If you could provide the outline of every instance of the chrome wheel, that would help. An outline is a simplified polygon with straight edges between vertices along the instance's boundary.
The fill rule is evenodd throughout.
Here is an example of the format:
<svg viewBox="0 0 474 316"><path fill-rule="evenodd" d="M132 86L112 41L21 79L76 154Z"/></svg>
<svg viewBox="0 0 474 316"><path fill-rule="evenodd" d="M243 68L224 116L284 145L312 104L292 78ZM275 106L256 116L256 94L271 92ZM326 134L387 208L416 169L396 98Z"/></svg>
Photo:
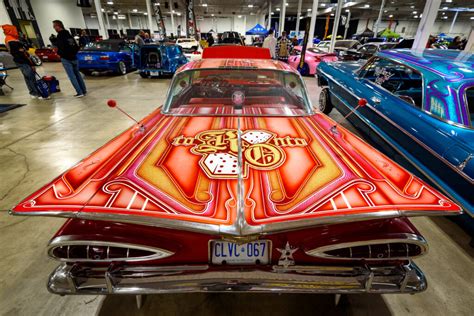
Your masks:
<svg viewBox="0 0 474 316"><path fill-rule="evenodd" d="M118 63L118 67L119 71L120 74L125 75L127 73L127 69L125 63L121 61L121 62Z"/></svg>
<svg viewBox="0 0 474 316"><path fill-rule="evenodd" d="M328 88L323 88L320 94L319 101L319 111L325 114L329 114L331 111L333 107L333 106L330 99L329 90Z"/></svg>

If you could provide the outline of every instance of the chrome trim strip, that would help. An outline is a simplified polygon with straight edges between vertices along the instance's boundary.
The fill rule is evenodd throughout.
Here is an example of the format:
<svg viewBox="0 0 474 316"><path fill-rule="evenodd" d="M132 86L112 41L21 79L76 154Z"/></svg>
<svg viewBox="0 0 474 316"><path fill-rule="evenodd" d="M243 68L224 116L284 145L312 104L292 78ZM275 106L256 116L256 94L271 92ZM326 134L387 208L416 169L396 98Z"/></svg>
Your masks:
<svg viewBox="0 0 474 316"><path fill-rule="evenodd" d="M47 247L47 253L49 257L62 262L109 262L114 261L133 262L148 261L162 259L174 255L174 252L163 249L127 243L92 240L86 240L76 239L72 236L65 236L56 237L50 241ZM103 259L97 260L89 258L89 249L91 245L94 246L102 246L107 247L107 259ZM69 258L69 247L75 245L86 246L87 255L87 259L73 258ZM109 259L108 255L110 247L127 248L127 256L123 258L115 258ZM155 253L155 254L149 256L129 258L129 249L134 249L147 251ZM67 246L68 252L68 258L59 258L53 255L54 248Z"/></svg>
<svg viewBox="0 0 474 316"><path fill-rule="evenodd" d="M416 293L426 290L426 280L420 269L412 262L400 265L376 266L291 266L287 268L280 266L275 266L265 269L261 268L237 269L211 269L206 265L194 266L158 266L148 267L134 266L84 267L64 263L58 266L50 276L48 284L49 291L55 294L65 295L74 294L140 294L206 292L260 292L283 293Z"/></svg>
<svg viewBox="0 0 474 316"><path fill-rule="evenodd" d="M357 260L374 261L397 260L406 260L420 257L427 254L429 249L428 244L422 236L407 233L402 235L406 238L371 239L363 241L349 242L345 242L328 245L305 251L307 255L320 258L325 258L333 260ZM371 258L371 245L388 244L391 243L413 244L421 247L421 254L417 256L408 257L408 245L407 248L407 257L390 257L390 251L388 258ZM333 256L326 253L326 252L339 249L348 248L360 246L365 246L365 245L369 246L369 258L358 258L346 257L348 258Z"/></svg>

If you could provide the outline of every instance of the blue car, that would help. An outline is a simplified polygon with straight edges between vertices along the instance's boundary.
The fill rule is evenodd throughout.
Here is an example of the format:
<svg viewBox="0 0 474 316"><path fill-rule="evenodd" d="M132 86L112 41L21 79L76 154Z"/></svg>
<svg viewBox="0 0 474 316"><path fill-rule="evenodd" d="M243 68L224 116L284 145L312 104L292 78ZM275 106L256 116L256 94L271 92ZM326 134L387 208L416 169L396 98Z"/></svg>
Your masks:
<svg viewBox="0 0 474 316"><path fill-rule="evenodd" d="M342 114L347 114L357 106L359 97L368 100L367 106L358 108L348 119L377 147L402 164L435 185L460 204L471 217L464 215L472 227L474 211L474 59L472 54L458 51L438 50L426 50L420 53L408 50L385 50L364 63L348 62L320 63L317 72L318 83L322 88L319 107L322 112L329 113L334 105Z"/></svg>
<svg viewBox="0 0 474 316"><path fill-rule="evenodd" d="M88 75L95 71L100 72L108 72L123 75L131 70L136 69L136 62L137 64L139 50L137 45L133 43L129 44L122 40L115 40L105 40L94 43L91 43L79 52L77 56L79 69L82 73Z"/></svg>
<svg viewBox="0 0 474 316"><path fill-rule="evenodd" d="M140 59L138 65L140 75L144 78L155 77L159 77L165 75L173 75L177 69L188 62L186 57L183 52L181 47L177 45L165 44L148 44L140 47Z"/></svg>

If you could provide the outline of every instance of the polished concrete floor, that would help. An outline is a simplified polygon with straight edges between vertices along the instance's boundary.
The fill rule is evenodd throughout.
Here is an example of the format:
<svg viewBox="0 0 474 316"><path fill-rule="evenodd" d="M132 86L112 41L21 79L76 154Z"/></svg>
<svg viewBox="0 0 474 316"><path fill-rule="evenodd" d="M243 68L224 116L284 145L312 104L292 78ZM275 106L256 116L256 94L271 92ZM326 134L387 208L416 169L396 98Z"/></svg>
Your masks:
<svg viewBox="0 0 474 316"><path fill-rule="evenodd" d="M73 90L60 64L51 63L38 69L40 73L56 75L60 81L62 92L57 94L49 101L31 100L26 92L26 88L18 71L11 71L8 80L15 89L9 96L0 96L0 103L25 103L26 105L0 115L0 315L194 315L301 315L474 315L474 250L468 246L469 237L447 218L414 218L414 223L430 243L430 254L415 261L427 275L429 287L426 292L415 295L351 295L343 297L338 306L334 306L334 295L208 294L156 295L146 297L142 309L136 310L134 296L73 296L61 297L50 294L45 286L48 275L57 264L45 254L45 247L49 239L62 223L63 219L30 217L15 217L8 215L7 210L27 195L55 177L124 129L131 125L130 121L117 111L110 109L105 105L108 98L115 98L120 106L137 118L143 117L163 101L169 83L168 79L144 80L134 72L124 76L87 78L89 95L81 99L72 98ZM312 101L317 102L318 92L314 78L306 78ZM330 115L347 126L340 114L335 111Z"/></svg>

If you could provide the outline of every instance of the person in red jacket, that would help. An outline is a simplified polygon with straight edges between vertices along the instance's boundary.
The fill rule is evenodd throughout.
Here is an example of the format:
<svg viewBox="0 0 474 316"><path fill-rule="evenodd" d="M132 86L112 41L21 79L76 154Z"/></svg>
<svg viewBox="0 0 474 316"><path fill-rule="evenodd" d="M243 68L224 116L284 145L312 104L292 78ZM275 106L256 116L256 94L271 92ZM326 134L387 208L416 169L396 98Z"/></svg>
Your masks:
<svg viewBox="0 0 474 316"><path fill-rule="evenodd" d="M24 46L20 41L18 32L15 26L11 25L2 25L3 31L5 35L5 43L17 66L21 71L22 73L31 98L36 99L48 99L51 97L45 98L41 97L41 95L36 86L36 70L34 65L30 58L29 54Z"/></svg>

